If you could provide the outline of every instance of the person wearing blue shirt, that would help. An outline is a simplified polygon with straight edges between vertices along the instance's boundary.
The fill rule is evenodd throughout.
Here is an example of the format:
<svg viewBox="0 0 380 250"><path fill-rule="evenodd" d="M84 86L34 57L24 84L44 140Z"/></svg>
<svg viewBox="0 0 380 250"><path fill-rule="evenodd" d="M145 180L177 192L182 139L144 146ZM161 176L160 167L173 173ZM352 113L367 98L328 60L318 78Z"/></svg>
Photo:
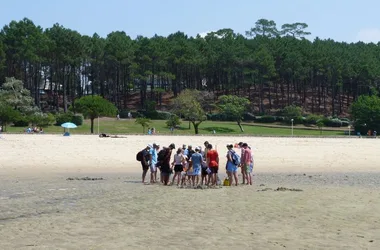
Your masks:
<svg viewBox="0 0 380 250"><path fill-rule="evenodd" d="M194 152L191 156L191 160L193 169L193 175L191 176L192 180L192 185L195 186L195 185L198 186L199 182L199 177L201 174L201 168L203 160L202 154L199 152L201 151L200 147L196 147L195 150L195 154Z"/></svg>
<svg viewBox="0 0 380 250"><path fill-rule="evenodd" d="M158 151L160 146L158 144L154 143L153 144L151 149L150 147L150 153L152 157L152 159L150 163L151 179L150 183L156 183L157 181L157 165Z"/></svg>

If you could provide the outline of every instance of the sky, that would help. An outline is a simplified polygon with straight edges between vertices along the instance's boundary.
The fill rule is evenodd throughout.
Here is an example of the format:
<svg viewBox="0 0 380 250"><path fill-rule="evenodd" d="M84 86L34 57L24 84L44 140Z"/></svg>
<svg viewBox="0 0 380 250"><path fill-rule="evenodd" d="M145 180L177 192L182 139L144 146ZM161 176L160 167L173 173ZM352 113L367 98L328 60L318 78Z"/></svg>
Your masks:
<svg viewBox="0 0 380 250"><path fill-rule="evenodd" d="M354 42L360 41L377 43L380 39L380 21L378 14L380 7L380 0L188 0L109 0L105 1L97 0L11 0L1 3L0 27L8 24L13 20L18 21L26 17L43 28L48 28L57 23L65 27L79 32L84 35L92 35L96 32L103 37L113 31L125 31L130 37L135 38L139 35L151 37L155 34L165 36L180 30L190 36L194 36L226 28L231 28L237 33L243 34L253 26L257 20L263 18L276 21L278 29L285 23L303 22L309 25L308 31L313 34L307 38L312 40L317 36L322 39L330 38L337 41Z"/></svg>

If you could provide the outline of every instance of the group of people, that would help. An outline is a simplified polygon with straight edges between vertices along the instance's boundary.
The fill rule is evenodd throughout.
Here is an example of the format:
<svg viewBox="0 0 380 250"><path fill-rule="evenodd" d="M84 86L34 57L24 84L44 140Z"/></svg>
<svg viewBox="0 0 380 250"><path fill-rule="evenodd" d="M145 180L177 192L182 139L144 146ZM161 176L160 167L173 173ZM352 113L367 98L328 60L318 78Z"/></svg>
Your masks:
<svg viewBox="0 0 380 250"><path fill-rule="evenodd" d="M188 185L195 187L199 185L203 185L214 186L218 185L218 173L220 169L219 153L213 145L206 141L203 149L200 145L194 148L190 145L184 145L176 150L172 156L173 151L176 147L173 143L166 147L161 148L157 143L149 144L142 150L138 152L136 159L141 162L142 170L142 182L145 183L146 175L150 169L150 183L157 183L157 171L160 170L160 181L165 185L171 185L175 184L179 186ZM247 143L240 142L240 143L233 145L232 144L226 145L227 152L226 157L227 162L225 168L226 173L228 176L228 186L234 185L237 186L239 182L238 173L240 167L243 180L242 184L252 185L252 174L254 162L253 157L253 153ZM171 180L169 180L173 173L174 174Z"/></svg>

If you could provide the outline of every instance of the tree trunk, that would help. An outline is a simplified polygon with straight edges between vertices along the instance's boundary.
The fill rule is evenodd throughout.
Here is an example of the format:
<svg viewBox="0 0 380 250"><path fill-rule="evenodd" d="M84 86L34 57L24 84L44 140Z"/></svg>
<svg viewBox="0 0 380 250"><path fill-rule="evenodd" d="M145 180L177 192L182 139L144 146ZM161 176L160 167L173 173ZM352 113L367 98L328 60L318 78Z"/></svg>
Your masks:
<svg viewBox="0 0 380 250"><path fill-rule="evenodd" d="M242 133L243 131L244 133L244 129L241 124L241 121L237 121L237 123Z"/></svg>
<svg viewBox="0 0 380 250"><path fill-rule="evenodd" d="M200 124L201 123L192 122L194 128L195 134L199 134L199 129L198 128Z"/></svg>
<svg viewBox="0 0 380 250"><path fill-rule="evenodd" d="M91 134L95 133L94 132L94 118L89 119L91 120Z"/></svg>

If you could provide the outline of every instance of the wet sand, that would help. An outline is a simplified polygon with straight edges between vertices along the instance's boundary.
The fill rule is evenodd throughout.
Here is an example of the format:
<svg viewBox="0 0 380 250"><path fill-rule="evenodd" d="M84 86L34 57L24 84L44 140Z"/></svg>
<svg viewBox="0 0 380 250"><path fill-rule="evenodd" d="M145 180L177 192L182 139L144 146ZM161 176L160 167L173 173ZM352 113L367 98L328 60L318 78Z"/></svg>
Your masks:
<svg viewBox="0 0 380 250"><path fill-rule="evenodd" d="M276 138L212 137L196 137L130 136L126 139L100 138L93 136L73 136L69 138L55 135L3 135L4 139L0 141L1 156L0 161L0 249L229 249L378 249L380 245L380 167L376 155L380 144L380 140L359 139ZM202 145L205 139L217 145L221 155L225 154L225 144L247 140L254 148L256 162L253 186L225 187L214 189L183 189L171 186L141 184L140 168L135 159L136 152L149 142L185 144ZM81 178L87 176L104 180L68 180L68 178ZM219 177L223 179L226 174L222 171ZM284 191L274 191L282 186ZM301 191L290 191L285 189L295 189Z"/></svg>

